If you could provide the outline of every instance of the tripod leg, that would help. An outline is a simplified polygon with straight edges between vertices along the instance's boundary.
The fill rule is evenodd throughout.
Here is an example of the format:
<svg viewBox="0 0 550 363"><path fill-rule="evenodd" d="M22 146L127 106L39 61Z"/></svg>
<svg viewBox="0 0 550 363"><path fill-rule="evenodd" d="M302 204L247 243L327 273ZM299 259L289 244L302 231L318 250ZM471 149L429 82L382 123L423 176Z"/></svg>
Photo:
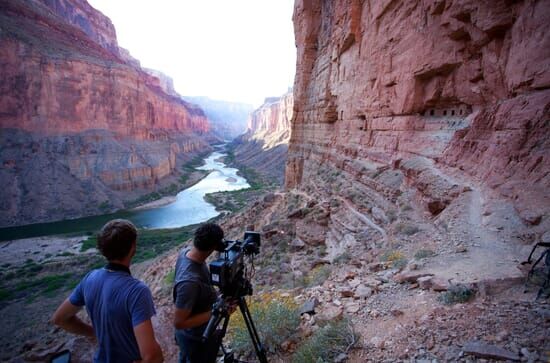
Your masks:
<svg viewBox="0 0 550 363"><path fill-rule="evenodd" d="M550 266L547 266L548 271L545 282L544 283L539 290L537 294L537 296L535 300L538 300L549 287L550 289ZM544 253L546 254L550 254L550 250L549 250ZM547 296L548 298L548 294L547 292Z"/></svg>
<svg viewBox="0 0 550 363"><path fill-rule="evenodd" d="M255 327L249 310L246 301L244 297L239 297L239 307L243 316L245 322L250 336L260 363L267 363L267 359L266 356L265 351L260 341L259 336Z"/></svg>

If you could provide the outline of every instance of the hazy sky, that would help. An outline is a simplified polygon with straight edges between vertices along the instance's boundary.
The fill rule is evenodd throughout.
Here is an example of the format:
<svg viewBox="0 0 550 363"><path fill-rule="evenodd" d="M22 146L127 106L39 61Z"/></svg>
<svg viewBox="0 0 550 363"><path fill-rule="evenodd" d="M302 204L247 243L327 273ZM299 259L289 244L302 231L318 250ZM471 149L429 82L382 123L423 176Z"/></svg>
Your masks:
<svg viewBox="0 0 550 363"><path fill-rule="evenodd" d="M115 26L119 45L125 48L146 67L159 70L173 78L175 87L180 94L188 96L207 96L218 99L251 103L258 107L265 97L282 95L293 84L296 54L292 24L293 0L110 0L88 0L90 4L110 18Z"/></svg>

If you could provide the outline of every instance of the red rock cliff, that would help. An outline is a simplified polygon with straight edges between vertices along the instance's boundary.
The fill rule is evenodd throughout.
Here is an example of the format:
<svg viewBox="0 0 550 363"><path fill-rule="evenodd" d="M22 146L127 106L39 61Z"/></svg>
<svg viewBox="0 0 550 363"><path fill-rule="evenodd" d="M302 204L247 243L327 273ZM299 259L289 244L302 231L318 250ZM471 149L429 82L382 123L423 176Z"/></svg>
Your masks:
<svg viewBox="0 0 550 363"><path fill-rule="evenodd" d="M176 170L177 161L187 158L186 154L208 149L207 140L210 127L204 113L200 108L185 101L169 90L166 78L159 74L142 70L128 52L118 47L114 28L110 20L83 0L16 0L0 3L0 127L2 131L4 149L0 155L3 163L9 167L2 170L1 181L10 186L0 201L6 205L0 216L0 225L39 221L64 217L62 210L71 210L71 217L97 212L97 205L108 203L114 207L122 207L122 200L138 196L114 195L108 190L149 192ZM49 197L59 194L53 183L40 193L33 193L39 186L20 176L36 169L37 159L45 163L55 162L63 165L58 169L51 166L43 170L43 179L54 180L61 178L56 173L62 172L64 181L71 184L66 190L89 190L92 182L97 193L90 193L80 205L61 196L52 201ZM53 213L46 212L50 204L62 205ZM43 206L43 211L28 206L34 203ZM25 155L33 155L31 163Z"/></svg>
<svg viewBox="0 0 550 363"><path fill-rule="evenodd" d="M257 109L249 116L247 128L247 132L242 136L236 140L237 147L234 151L237 162L253 168L265 175L275 179L282 184L284 176L284 163L285 165L290 135L290 122L293 112L293 98L292 91L280 97L267 98L262 106Z"/></svg>
<svg viewBox="0 0 550 363"><path fill-rule="evenodd" d="M480 183L512 201L526 224L537 224L544 220L548 223L550 175L550 137L550 34L546 29L550 19L550 1L452 1L446 0L404 1L346 1L296 0L294 17L298 57L294 93L294 113L286 175L287 188L300 187L317 173L321 165L349 173L368 187L388 196L400 188L390 188L377 178L381 171L389 169L405 177L405 182L417 189L433 214L439 213L456 194L447 180L448 187L434 188L436 179L445 184L435 168L460 172L469 182ZM369 176L368 170L375 168L379 173ZM421 179L431 174L428 184Z"/></svg>
<svg viewBox="0 0 550 363"><path fill-rule="evenodd" d="M267 149L274 147L280 144L288 144L290 136L290 122L293 112L293 98L292 91L278 98L267 98L262 106L253 112L248 119L246 137L250 140L262 140L264 143L264 148Z"/></svg>
<svg viewBox="0 0 550 363"><path fill-rule="evenodd" d="M92 8L84 1L52 1L47 3L15 1L2 6L2 24L7 31L2 34L0 56L2 60L1 87L2 92L0 126L49 133L79 132L89 129L107 129L123 135L147 139L151 130L171 130L181 132L208 132L208 124L203 111L163 91L161 80L126 62L120 57L112 25L108 19ZM94 24L101 24L100 29L94 29Z"/></svg>

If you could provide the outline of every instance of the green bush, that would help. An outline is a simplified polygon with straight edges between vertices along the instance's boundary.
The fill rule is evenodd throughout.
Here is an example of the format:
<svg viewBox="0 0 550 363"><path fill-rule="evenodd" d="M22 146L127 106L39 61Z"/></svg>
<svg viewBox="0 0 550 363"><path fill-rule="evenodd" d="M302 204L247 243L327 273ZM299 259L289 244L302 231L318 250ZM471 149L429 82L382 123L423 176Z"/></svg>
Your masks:
<svg viewBox="0 0 550 363"><path fill-rule="evenodd" d="M469 301L474 298L475 294L474 290L464 285L460 284L456 284L450 286L448 290L439 295L438 300L443 303L447 305L451 305L457 303L464 303Z"/></svg>
<svg viewBox="0 0 550 363"><path fill-rule="evenodd" d="M344 252L336 257L335 258L333 262L338 265L344 265L350 262L352 258L351 254L348 251L344 251Z"/></svg>
<svg viewBox="0 0 550 363"><path fill-rule="evenodd" d="M164 281L165 284L170 286L174 283L175 279L175 269L173 269L165 276Z"/></svg>
<svg viewBox="0 0 550 363"><path fill-rule="evenodd" d="M9 291L0 288L0 302L4 301L5 300L9 300L11 296L11 293Z"/></svg>
<svg viewBox="0 0 550 363"><path fill-rule="evenodd" d="M300 321L298 306L291 297L284 297L276 293L264 294L249 300L249 309L264 348L269 352L275 353L281 351L281 344L295 334L298 328ZM235 312L230 321L228 335L231 341L231 346L233 350L240 354L253 352L253 348L250 342L249 334L244 321L240 312Z"/></svg>
<svg viewBox="0 0 550 363"><path fill-rule="evenodd" d="M305 284L310 287L320 285L328 278L331 272L329 266L325 265L319 265L311 270L304 280Z"/></svg>
<svg viewBox="0 0 550 363"><path fill-rule="evenodd" d="M80 251L83 252L93 248L96 248L97 244L97 240L96 236L91 236L84 240L82 241L82 245Z"/></svg>
<svg viewBox="0 0 550 363"><path fill-rule="evenodd" d="M292 362L297 363L326 362L333 362L338 355L347 352L358 341L358 337L348 320L331 321L319 329L300 346L298 348L292 357Z"/></svg>
<svg viewBox="0 0 550 363"><path fill-rule="evenodd" d="M426 249L420 249L414 254L415 259L421 259L434 256L435 254L432 250Z"/></svg>
<svg viewBox="0 0 550 363"><path fill-rule="evenodd" d="M381 260L385 262L390 262L392 267L395 268L401 269L403 268L407 265L408 261L405 256L401 251L395 250L390 250L388 251L387 251L382 255Z"/></svg>
<svg viewBox="0 0 550 363"><path fill-rule="evenodd" d="M403 223L398 223L396 227L396 230L397 232L408 236L413 235L419 232L420 230L419 228L413 225L411 225Z"/></svg>
<svg viewBox="0 0 550 363"><path fill-rule="evenodd" d="M396 260L392 262L392 268L395 268L400 270L404 269L407 265L408 264L408 260L404 258L402 259Z"/></svg>

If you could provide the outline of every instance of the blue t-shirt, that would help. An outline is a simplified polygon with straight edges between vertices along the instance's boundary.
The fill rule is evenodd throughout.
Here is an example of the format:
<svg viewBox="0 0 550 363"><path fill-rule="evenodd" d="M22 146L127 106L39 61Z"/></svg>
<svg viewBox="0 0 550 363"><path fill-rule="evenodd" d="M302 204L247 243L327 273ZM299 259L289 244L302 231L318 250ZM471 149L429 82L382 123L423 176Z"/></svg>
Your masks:
<svg viewBox="0 0 550 363"><path fill-rule="evenodd" d="M150 319L156 313L150 290L144 283L134 278L125 271L113 271L102 268L89 272L77 286L70 296L69 301L76 306L85 306L92 323L99 345L94 357L94 362L131 362L135 360L141 360L139 349L134 333L133 328L143 322Z"/></svg>

